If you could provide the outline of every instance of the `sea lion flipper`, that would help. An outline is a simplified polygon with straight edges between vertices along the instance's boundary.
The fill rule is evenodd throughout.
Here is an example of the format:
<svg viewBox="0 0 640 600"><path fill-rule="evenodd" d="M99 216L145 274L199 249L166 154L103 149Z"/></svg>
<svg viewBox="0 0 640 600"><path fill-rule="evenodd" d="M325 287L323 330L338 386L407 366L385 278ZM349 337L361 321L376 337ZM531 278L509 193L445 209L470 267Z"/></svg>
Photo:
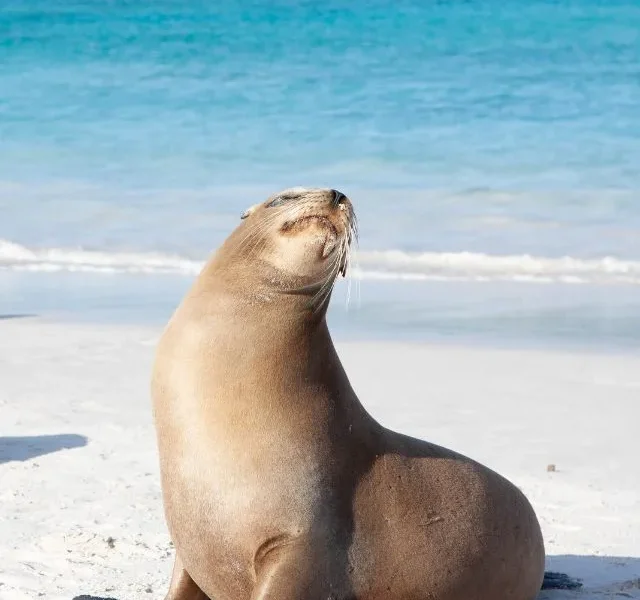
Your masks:
<svg viewBox="0 0 640 600"><path fill-rule="evenodd" d="M550 589L573 590L581 588L583 584L580 580L571 577L564 573L550 572L546 571L544 574L544 578L542 586L542 590Z"/></svg>
<svg viewBox="0 0 640 600"><path fill-rule="evenodd" d="M251 600L299 600L303 598L332 598L330 586L324 581L320 581L318 577L314 577L298 564L293 561L283 561L272 565L269 569L263 571L257 581L251 596Z"/></svg>
<svg viewBox="0 0 640 600"><path fill-rule="evenodd" d="M254 559L255 585L250 600L292 600L309 599L328 600L351 597L350 585L341 568L335 569L336 564L329 558L336 548L318 540L291 539L286 536L278 536L262 545Z"/></svg>
<svg viewBox="0 0 640 600"><path fill-rule="evenodd" d="M209 600L208 596L203 592L193 580L188 573L183 567L179 557L176 556L173 569L170 585L165 600Z"/></svg>

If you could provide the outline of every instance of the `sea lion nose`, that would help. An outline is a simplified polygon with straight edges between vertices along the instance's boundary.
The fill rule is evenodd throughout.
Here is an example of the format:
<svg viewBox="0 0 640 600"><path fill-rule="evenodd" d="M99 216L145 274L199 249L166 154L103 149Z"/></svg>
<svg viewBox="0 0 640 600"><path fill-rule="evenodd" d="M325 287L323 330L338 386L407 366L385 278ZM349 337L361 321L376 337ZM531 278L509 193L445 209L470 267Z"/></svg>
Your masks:
<svg viewBox="0 0 640 600"><path fill-rule="evenodd" d="M342 202L343 202L346 197L344 194L337 190L333 189L331 190L333 197L332 195L332 200L331 202L332 206L336 207Z"/></svg>

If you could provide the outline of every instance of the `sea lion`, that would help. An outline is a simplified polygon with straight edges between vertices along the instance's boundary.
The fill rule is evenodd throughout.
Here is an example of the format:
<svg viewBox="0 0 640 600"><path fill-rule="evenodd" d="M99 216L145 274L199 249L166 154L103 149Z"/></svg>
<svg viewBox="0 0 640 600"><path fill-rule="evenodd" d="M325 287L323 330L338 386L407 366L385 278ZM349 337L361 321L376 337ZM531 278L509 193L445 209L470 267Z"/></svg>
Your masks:
<svg viewBox="0 0 640 600"><path fill-rule="evenodd" d="M542 586L545 556L540 527L531 505L517 488L497 473L458 453L385 429L367 413L352 388L329 335L325 313L336 277L347 272L350 242L355 235L355 216L350 199L336 190L296 188L279 193L251 209L208 262L170 321L158 344L152 386L166 521L176 549L176 561L167 600L384 600L533 600Z"/></svg>

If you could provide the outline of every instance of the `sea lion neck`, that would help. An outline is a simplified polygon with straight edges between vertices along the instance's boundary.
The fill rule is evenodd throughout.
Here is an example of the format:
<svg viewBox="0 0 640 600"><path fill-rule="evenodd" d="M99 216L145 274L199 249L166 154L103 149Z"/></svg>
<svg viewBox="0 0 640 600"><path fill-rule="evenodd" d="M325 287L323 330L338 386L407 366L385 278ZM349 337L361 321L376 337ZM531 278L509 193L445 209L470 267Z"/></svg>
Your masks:
<svg viewBox="0 0 640 600"><path fill-rule="evenodd" d="M289 330L308 329L321 326L325 317L331 294L323 283L285 273L264 262L258 262L257 268L248 269L242 262L233 263L214 257L206 266L189 294L206 302L201 306L210 306L219 316L227 318L237 318L246 323L251 319L258 325L268 328L274 326Z"/></svg>

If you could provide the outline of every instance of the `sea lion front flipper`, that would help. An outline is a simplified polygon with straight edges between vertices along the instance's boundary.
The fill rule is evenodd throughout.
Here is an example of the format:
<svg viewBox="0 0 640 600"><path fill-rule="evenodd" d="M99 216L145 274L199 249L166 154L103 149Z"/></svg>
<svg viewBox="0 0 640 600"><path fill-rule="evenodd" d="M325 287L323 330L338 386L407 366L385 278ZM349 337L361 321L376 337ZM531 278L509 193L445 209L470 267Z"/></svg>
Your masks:
<svg viewBox="0 0 640 600"><path fill-rule="evenodd" d="M181 562L178 556L176 556L173 569L170 585L165 600L209 600L208 596L200 589L183 567Z"/></svg>
<svg viewBox="0 0 640 600"><path fill-rule="evenodd" d="M269 540L260 548L254 560L255 585L249 600L334 600L354 597L350 592L350 583L344 569L331 553L336 553L336 548L317 540L315 544L300 540L290 541L284 535L275 539Z"/></svg>

